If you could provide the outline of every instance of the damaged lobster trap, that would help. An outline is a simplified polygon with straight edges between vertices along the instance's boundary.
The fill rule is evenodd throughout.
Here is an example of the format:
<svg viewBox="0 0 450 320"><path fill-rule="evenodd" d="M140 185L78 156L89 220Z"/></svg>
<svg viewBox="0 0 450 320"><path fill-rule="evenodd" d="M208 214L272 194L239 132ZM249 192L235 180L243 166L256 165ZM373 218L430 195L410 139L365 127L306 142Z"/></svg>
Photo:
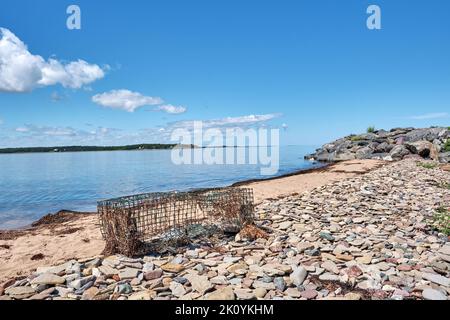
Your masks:
<svg viewBox="0 0 450 320"><path fill-rule="evenodd" d="M186 241L192 239L209 232L238 232L247 224L254 223L254 207L253 190L248 188L223 188L219 189L204 189L187 192L176 192L150 193L107 200L98 202L98 210L102 234L106 242L105 252L109 254L118 253L130 256L138 254L146 244L164 243L170 241L182 239Z"/></svg>

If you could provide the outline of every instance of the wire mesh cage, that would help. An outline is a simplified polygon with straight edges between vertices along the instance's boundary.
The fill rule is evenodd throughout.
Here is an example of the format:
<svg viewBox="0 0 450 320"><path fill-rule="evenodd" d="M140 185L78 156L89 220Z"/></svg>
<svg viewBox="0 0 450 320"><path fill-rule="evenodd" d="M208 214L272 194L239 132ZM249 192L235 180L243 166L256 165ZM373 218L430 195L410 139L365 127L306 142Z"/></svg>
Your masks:
<svg viewBox="0 0 450 320"><path fill-rule="evenodd" d="M105 252L110 253L119 253L130 256L138 254L145 243L157 241L164 241L177 238L188 238L197 235L204 225L225 232L238 232L246 224L254 222L254 209L253 190L248 188L223 188L221 189L205 189L183 192L150 193L130 196L107 200L99 201L97 208L101 225L102 234L106 242Z"/></svg>

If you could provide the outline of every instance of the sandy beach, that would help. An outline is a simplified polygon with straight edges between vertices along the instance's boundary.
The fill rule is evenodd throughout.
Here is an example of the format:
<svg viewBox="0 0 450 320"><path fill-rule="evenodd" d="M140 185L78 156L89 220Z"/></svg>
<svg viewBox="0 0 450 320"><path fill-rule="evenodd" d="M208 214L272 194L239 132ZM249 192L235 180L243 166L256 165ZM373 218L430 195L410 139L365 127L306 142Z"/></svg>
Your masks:
<svg viewBox="0 0 450 320"><path fill-rule="evenodd" d="M54 219L25 230L7 231L0 231L0 283L11 278L26 275L40 266L56 265L71 259L88 259L100 255L105 246L99 227L99 222L95 214L81 214L61 213L62 219ZM238 183L239 185L253 188L256 204L266 200L286 197L295 194L299 194L330 183L360 175L388 163L376 160L351 160L330 165L324 168L302 171L288 176L262 181Z"/></svg>

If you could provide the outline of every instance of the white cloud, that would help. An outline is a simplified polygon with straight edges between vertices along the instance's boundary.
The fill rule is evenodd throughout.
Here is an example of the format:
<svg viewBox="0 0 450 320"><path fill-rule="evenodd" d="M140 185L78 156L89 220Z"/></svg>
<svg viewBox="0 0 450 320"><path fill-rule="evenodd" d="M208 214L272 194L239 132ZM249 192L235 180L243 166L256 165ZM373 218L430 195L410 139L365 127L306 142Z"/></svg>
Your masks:
<svg viewBox="0 0 450 320"><path fill-rule="evenodd" d="M443 112L441 113L431 113L414 116L410 117L411 119L418 120L423 120L436 119L440 119L449 117L449 113Z"/></svg>
<svg viewBox="0 0 450 320"><path fill-rule="evenodd" d="M219 119L201 120L195 120L197 121L201 121L204 128L215 128L228 127L245 128L253 126L262 125L266 122L281 116L281 114L277 113L271 113L273 114L255 115L251 115L236 117L228 117ZM186 121L180 121L169 123L169 126L177 128L192 127L195 121L188 120Z"/></svg>
<svg viewBox="0 0 450 320"><path fill-rule="evenodd" d="M19 127L15 129L16 132L25 133L23 132L28 132L30 131L29 128L25 127Z"/></svg>
<svg viewBox="0 0 450 320"><path fill-rule="evenodd" d="M83 60L73 61L65 64L55 59L51 58L47 61L41 56L30 53L26 45L8 29L0 28L0 91L21 93L31 91L36 88L41 87L59 84L67 88L78 89L99 79L103 78L105 74L102 68L94 64L90 64Z"/></svg>
<svg viewBox="0 0 450 320"><path fill-rule="evenodd" d="M134 112L138 108L143 106L154 105L158 105L163 103L162 99L158 97L153 97L145 96L137 92L133 92L129 90L122 89L120 90L114 90L93 96L92 101L99 105L110 108L121 109L130 112Z"/></svg>
<svg viewBox="0 0 450 320"><path fill-rule="evenodd" d="M120 145L146 143L172 143L171 136L174 129L182 128L192 133L194 121L175 121L167 123L166 126L151 127L139 130L122 130L114 128L98 127L91 124L87 124L85 129L76 128L65 126L44 126L32 124L27 124L5 132L8 136L4 140L0 139L0 144L4 143L4 147L50 146L73 145ZM282 115L280 114L267 114L263 115L251 115L239 117L230 117L218 119L202 120L203 129L214 128L222 129L227 128L237 129L236 128L246 129L267 126L269 121Z"/></svg>
<svg viewBox="0 0 450 320"><path fill-rule="evenodd" d="M163 105L158 107L157 110L166 112L170 114L179 114L184 113L188 110L184 107L182 106L174 106L170 104L166 105Z"/></svg>

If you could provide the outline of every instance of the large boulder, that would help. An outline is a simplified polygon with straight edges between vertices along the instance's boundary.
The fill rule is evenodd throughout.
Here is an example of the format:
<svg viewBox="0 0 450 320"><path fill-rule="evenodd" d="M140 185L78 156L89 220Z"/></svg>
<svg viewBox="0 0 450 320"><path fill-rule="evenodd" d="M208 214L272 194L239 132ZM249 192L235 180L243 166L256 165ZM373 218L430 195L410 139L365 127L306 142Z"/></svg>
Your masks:
<svg viewBox="0 0 450 320"><path fill-rule="evenodd" d="M372 149L369 147L365 147L358 149L355 154L356 159L366 159L370 158L373 153L373 149Z"/></svg>
<svg viewBox="0 0 450 320"><path fill-rule="evenodd" d="M439 154L439 161L442 163L450 163L450 152L444 152Z"/></svg>
<svg viewBox="0 0 450 320"><path fill-rule="evenodd" d="M414 154L418 154L419 155L423 158L430 158L434 160L439 160L439 152L436 146L432 143L428 141L418 141L416 142L406 143L405 145L408 150Z"/></svg>
<svg viewBox="0 0 450 320"><path fill-rule="evenodd" d="M356 157L355 153L348 151L347 151L340 153L336 154L333 156L332 157L333 160L331 161L340 161L355 160L356 158Z"/></svg>
<svg viewBox="0 0 450 320"><path fill-rule="evenodd" d="M410 151L403 145L397 145L391 150L390 155L393 160L399 160L403 159L403 157L410 154Z"/></svg>

